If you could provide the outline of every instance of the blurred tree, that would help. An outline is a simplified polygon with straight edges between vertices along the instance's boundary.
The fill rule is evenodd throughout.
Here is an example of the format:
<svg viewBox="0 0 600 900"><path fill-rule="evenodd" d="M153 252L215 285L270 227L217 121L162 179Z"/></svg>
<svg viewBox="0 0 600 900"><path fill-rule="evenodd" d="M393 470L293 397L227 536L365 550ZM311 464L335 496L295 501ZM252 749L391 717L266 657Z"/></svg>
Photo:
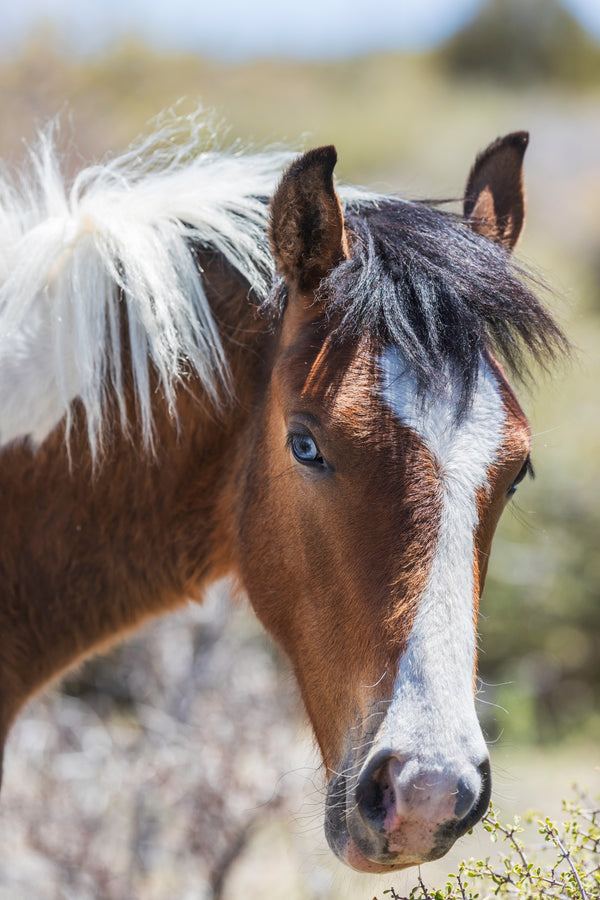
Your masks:
<svg viewBox="0 0 600 900"><path fill-rule="evenodd" d="M600 47L583 27L555 0L488 0L468 26L449 40L439 51L441 62L453 74L468 76L482 76L511 83L523 83L547 80L561 81L573 84L600 84Z"/></svg>

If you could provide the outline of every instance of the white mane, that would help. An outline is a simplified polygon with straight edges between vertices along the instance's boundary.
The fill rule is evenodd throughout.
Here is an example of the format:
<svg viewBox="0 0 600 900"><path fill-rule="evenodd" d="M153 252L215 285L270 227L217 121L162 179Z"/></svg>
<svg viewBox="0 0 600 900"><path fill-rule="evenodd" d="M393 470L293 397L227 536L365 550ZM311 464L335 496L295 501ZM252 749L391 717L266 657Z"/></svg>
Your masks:
<svg viewBox="0 0 600 900"><path fill-rule="evenodd" d="M149 364L154 366L174 415L174 387L190 367L196 372L212 402L229 389L226 357L191 248L192 242L214 248L245 278L260 300L266 296L273 278L273 263L266 234L269 211L264 199L271 196L284 169L294 155L283 151L243 154L238 149L218 151L213 133L200 115L182 118L168 117L150 137L134 143L124 154L82 170L70 184L62 174L52 128L41 135L29 154L28 165L16 178L0 173L0 447L22 436L40 443L65 416L69 432L71 402L78 397L85 408L90 446L95 456L101 445L106 393L112 389L120 402L121 426L127 428L123 382L120 326L122 303L126 308L135 390L146 446L153 444ZM341 190L345 202L377 198L360 189L348 187Z"/></svg>
<svg viewBox="0 0 600 900"><path fill-rule="evenodd" d="M196 118L174 119L118 157L82 170L70 185L62 175L51 128L29 153L29 167L14 180L0 175L0 445L27 435L37 442L45 438L69 411L73 399L79 396L85 408L92 452L99 450L105 395L111 385L120 399L122 424L126 427L120 339L120 304L126 303L135 390L147 445L152 443L152 426L149 363L153 363L169 402L173 405L175 384L190 366L198 373L212 401L217 402L218 388L227 388L228 374L223 348L190 247L190 239L217 249L240 273L261 298L269 290L273 264L265 235L269 207L258 198L270 197L290 154L281 152L242 155L235 151L200 150L207 144L207 129Z"/></svg>

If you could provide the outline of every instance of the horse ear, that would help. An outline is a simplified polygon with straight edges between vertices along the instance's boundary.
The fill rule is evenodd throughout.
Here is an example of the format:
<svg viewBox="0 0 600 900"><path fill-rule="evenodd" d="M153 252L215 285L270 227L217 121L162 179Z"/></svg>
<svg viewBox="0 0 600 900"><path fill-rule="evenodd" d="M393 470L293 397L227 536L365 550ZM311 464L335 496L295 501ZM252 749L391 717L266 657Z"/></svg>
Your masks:
<svg viewBox="0 0 600 900"><path fill-rule="evenodd" d="M333 184L333 171L338 157L334 146L326 146L309 151L293 163L284 174L271 203L270 241L278 268L287 280L294 282L301 290L315 289L318 284L340 261L348 256L342 209Z"/></svg>
<svg viewBox="0 0 600 900"><path fill-rule="evenodd" d="M522 170L523 157L529 141L529 133L521 131L499 138L478 155L467 180L463 209L464 217L474 231L494 241L501 243L510 251L517 243L523 227L525 215L525 201Z"/></svg>

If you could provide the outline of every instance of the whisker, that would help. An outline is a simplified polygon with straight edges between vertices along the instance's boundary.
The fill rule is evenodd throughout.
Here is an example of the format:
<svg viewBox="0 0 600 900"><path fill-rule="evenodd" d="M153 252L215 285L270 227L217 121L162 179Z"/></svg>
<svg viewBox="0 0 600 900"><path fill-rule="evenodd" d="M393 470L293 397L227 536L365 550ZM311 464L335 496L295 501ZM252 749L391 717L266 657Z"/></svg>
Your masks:
<svg viewBox="0 0 600 900"><path fill-rule="evenodd" d="M380 677L374 684L370 685L363 685L363 688L373 688L378 686L383 680L386 676L387 674L387 670L385 670Z"/></svg>
<svg viewBox="0 0 600 900"><path fill-rule="evenodd" d="M368 747L373 745L376 741L376 737L374 739L361 745L351 748L353 752L358 752L363 750Z"/></svg>
<svg viewBox="0 0 600 900"><path fill-rule="evenodd" d="M487 739L486 737L486 745L491 746L493 746L500 741L504 733L504 728L502 728L502 729L497 737L493 739Z"/></svg>
<svg viewBox="0 0 600 900"><path fill-rule="evenodd" d="M566 426L565 424L561 424L548 429L543 431L537 432L531 435L532 440L540 436L551 433L557 430L565 428Z"/></svg>
<svg viewBox="0 0 600 900"><path fill-rule="evenodd" d="M485 700L477 696L476 701L477 703L484 704L489 706L500 710L508 715L508 710L498 704L491 701Z"/></svg>

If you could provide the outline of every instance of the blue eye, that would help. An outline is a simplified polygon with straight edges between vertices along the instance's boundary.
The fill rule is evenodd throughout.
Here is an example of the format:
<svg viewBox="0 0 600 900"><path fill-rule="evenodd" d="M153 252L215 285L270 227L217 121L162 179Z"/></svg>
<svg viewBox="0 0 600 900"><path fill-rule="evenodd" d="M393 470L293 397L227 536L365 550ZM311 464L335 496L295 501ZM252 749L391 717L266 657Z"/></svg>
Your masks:
<svg viewBox="0 0 600 900"><path fill-rule="evenodd" d="M289 446L296 460L301 463L307 465L324 465L324 461L322 456L313 437L309 434L305 433L291 433L288 439Z"/></svg>

